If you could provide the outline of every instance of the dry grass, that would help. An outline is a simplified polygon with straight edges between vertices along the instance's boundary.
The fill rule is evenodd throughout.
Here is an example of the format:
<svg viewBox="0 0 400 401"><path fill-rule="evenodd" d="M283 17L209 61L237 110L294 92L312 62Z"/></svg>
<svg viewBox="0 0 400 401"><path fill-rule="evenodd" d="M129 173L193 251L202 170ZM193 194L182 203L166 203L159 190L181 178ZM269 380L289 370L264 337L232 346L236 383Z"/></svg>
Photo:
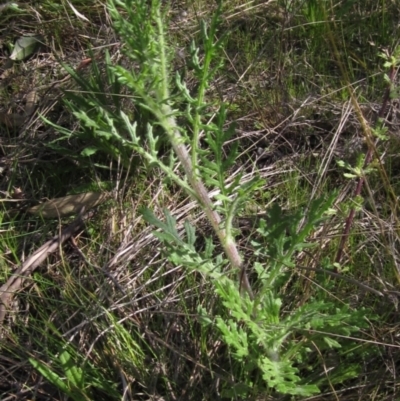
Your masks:
<svg viewBox="0 0 400 401"><path fill-rule="evenodd" d="M56 361L48 357L68 346L76 352L75 360L84 365L93 400L119 399L134 400L219 400L221 390L233 385L238 372L226 348L212 329L207 330L199 322L198 305L212 310L218 302L205 278L169 263L159 243L137 213L141 206L152 207L158 216L166 206L176 218L181 229L186 218L198 227L198 232L205 236L211 233L198 206L175 187L166 187L162 173L155 170L148 171L136 161L127 167L103 153L87 159L80 152L91 144L83 139L59 139L59 134L40 117L73 130L80 127L62 103L63 90L80 93L79 85L60 68L59 60L70 64L87 78L92 73L86 59L93 58L103 75L104 51L108 50L112 60L127 63L121 57L119 40L110 28L110 21L104 4L95 1L93 7L73 2L91 22L84 22L63 2L64 9L52 8L50 2L39 9L27 6L22 19L13 15L8 19L10 36L33 32L44 34L46 47L26 61L14 64L0 84L1 115L24 115L24 100L34 90L39 98L35 112L19 124L2 124L0 190L4 193L0 269L0 278L7 280L18 265L69 222L26 217L23 212L26 205L45 199L105 187L111 190L113 199L99 208L83 230L44 262L14 297L14 303L1 330L0 387L5 399L61 400L64 396L40 376L27 361L28 355L41 359L60 371ZM290 313L292 306L305 304L320 286L320 280L327 285L325 297L350 305L353 310L369 309L374 315L359 339L360 355L356 347L339 357L354 363L362 359L359 376L339 385L325 386L323 394L308 400L396 400L399 393L399 382L396 374L399 358L397 305L399 296L398 205L387 193L398 195L398 122L394 101L386 111L389 140L378 144L377 149L383 161L379 167L389 178L384 183L378 173L368 176L364 196L341 262L349 269L327 279L319 270L325 258L334 259L345 219L353 201L355 183L345 179L334 161L337 157L354 162L353 145L366 152L360 120L350 103L341 99L344 86L335 86L342 78L338 71L328 71L333 78L311 75L307 55L295 81L293 72L304 59L294 54L302 36L287 37L297 12L286 11L281 2L248 2L243 5L228 1L223 28L232 30L226 49L226 66L222 75L217 77L208 95L228 101L231 119L236 121L241 154L231 174L232 179L241 172L245 181L258 174L265 179L265 186L247 206L247 215L261 214L275 201L288 210L307 206L310 200L333 189L340 189L336 206L339 211L309 240L319 245L310 252L298 254L297 267L282 289L286 313ZM171 39L185 49L198 30L198 20L206 18L212 10L200 2L171 3ZM315 369L315 381L342 363L334 352L320 354L316 348L308 369ZM370 88L360 94L360 104L369 124L374 124L380 96L368 99ZM249 264L254 256L247 227L241 231L239 245ZM265 33L281 22L283 27L270 36ZM175 68L184 68L184 63L178 56ZM271 50L272 44L281 43L281 49ZM204 247L204 241L200 237L198 247ZM368 75L361 83L373 81Z"/></svg>

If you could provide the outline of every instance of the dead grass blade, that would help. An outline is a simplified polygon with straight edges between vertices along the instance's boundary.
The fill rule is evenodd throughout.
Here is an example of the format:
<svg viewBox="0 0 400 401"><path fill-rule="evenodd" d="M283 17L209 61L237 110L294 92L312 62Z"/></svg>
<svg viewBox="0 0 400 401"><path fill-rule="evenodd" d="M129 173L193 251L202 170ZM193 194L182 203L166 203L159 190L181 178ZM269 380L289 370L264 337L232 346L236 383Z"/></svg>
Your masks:
<svg viewBox="0 0 400 401"><path fill-rule="evenodd" d="M46 259L48 255L54 252L69 238L83 228L85 219L86 221L94 213L87 213L83 216L80 216L76 219L68 226L62 230L60 234L55 236L50 240L48 241L29 257L17 270L1 288L0 286L0 324L2 324L4 320L15 293L21 289L26 278Z"/></svg>

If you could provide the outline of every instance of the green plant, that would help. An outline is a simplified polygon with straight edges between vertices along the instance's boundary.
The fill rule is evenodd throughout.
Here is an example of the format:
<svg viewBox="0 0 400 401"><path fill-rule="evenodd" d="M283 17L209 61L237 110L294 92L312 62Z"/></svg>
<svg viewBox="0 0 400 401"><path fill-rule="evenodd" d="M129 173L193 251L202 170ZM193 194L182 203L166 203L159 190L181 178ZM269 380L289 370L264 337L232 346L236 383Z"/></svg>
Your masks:
<svg viewBox="0 0 400 401"><path fill-rule="evenodd" d="M85 381L84 372L73 360L71 355L67 350L63 350L58 357L59 363L64 374L65 378L59 375L51 368L39 360L31 358L29 360L33 367L47 379L51 383L65 394L75 401L85 401L90 400L87 389L85 387Z"/></svg>
<svg viewBox="0 0 400 401"><path fill-rule="evenodd" d="M164 21L159 1L126 1L112 0L110 4L110 12L114 20L116 30L124 42L124 52L133 65L130 69L118 66L107 65L108 75L113 78L115 91L122 87L133 97L135 106L141 116L146 115L146 124L138 123L129 110L125 111L118 105L111 111L92 89L88 101L76 95L69 104L95 145L85 150L87 154L100 148L116 158L122 157L126 162L134 151L145 161L145 168L156 167L164 173L167 180L182 188L196 201L207 217L217 238L205 238L204 250L198 250L196 232L192 225L185 223L185 236L178 232L175 219L167 209L164 222L148 209L141 210L145 219L159 229L155 234L165 246L166 255L171 262L204 275L209 279L221 303L217 313L202 308L198 310L201 322L205 325L213 325L229 349L232 357L244 373L230 389L224 389L227 396L247 396L255 393L268 394L277 393L304 396L319 393L318 385L309 381L304 368L312 345L330 349L339 348L340 344L331 335L347 336L356 332L364 323L362 311L355 313L322 300L311 300L308 304L293 308L288 314L281 311L283 302L280 291L295 267L294 260L296 253L308 248L307 237L321 222L332 206L334 195L313 201L304 217L302 210L285 216L278 206L272 207L259 225L252 241L255 253L254 272L250 278L237 246L234 219L264 182L257 177L246 182L240 174L228 181L229 173L238 155L237 142L227 147L227 142L234 138L234 127L224 128L227 119L225 104L213 104L206 98L211 80L222 65L220 57L224 38L218 32L221 1L209 24L201 23L202 47L192 42L189 64L198 83L196 92L191 92L179 74L171 78L173 45L166 40ZM206 185L219 189L216 201L211 200ZM224 253L217 253L217 245L222 246ZM254 371L262 379L251 379ZM65 135L72 136L71 131L63 130Z"/></svg>
<svg viewBox="0 0 400 401"><path fill-rule="evenodd" d="M88 96L70 95L67 104L81 124L79 133L57 126L64 138L88 141L81 155L90 157L100 150L128 167L133 153L140 155L144 169L156 168L163 172L166 185L173 184L184 190L198 203L212 227L215 235L204 239L204 249L199 248L195 227L186 221L183 235L178 229L175 219L168 210L164 211L165 222L149 209L141 209L144 219L157 228L154 234L163 243L166 256L172 263L199 273L208 278L220 302L215 310L198 307L199 321L206 327L213 327L227 346L234 363L235 385L225 386L224 395L228 397L279 394L305 396L318 393L323 381L311 377L308 372L314 363L311 349L337 351L342 345L335 337L354 336L365 323L362 310L356 313L344 306L338 307L334 302L316 297L304 305L292 306L290 311L284 310L283 289L296 267L294 262L297 254L312 246L306 240L331 210L335 195L312 201L307 210L298 209L295 213L285 213L276 205L267 211L266 219L260 221L250 238L255 257L250 261L250 277L237 246L235 220L263 183L258 176L246 181L243 175L228 176L239 155L233 124L226 128L227 112L225 104L210 101L207 97L211 82L222 66L224 36L218 30L221 14L221 1L208 26L203 22L201 26L202 47L192 42L188 66L197 81L196 89L191 91L180 74L172 75L174 49L165 36L165 21L159 1L115 1L110 1L110 12L116 29L124 44L124 51L131 64L130 69L112 64L108 55L106 61L107 82L113 92L107 98L97 66L93 68L95 78L88 83L72 70L68 70L77 82L89 92ZM32 361L35 367L50 381L71 397L79 397L53 372L40 363ZM336 370L335 382L339 383L358 374L352 365L347 371ZM74 389L81 391L81 370L69 369ZM121 91L132 101L123 106L118 95ZM218 188L218 195L212 200L206 187Z"/></svg>
<svg viewBox="0 0 400 401"><path fill-rule="evenodd" d="M241 396L245 397L252 393L263 393L275 390L283 394L301 395L305 396L318 393L318 387L299 376L299 368L307 358L311 348L317 346L319 350L341 348L340 343L331 335L348 336L358 331L360 326L364 326L363 311L355 313L344 307L339 310L333 302L315 301L293 310L285 317L280 309L284 301L279 297L279 291L287 280L288 272L294 268L293 259L295 253L312 246L304 241L329 209L334 196L327 200L317 200L312 203L306 221L301 229L297 230L303 218L302 211L285 216L277 205L268 212L267 220L262 220L257 231L262 237L258 240L252 240L256 255L262 262L254 262L254 268L257 274L256 284L258 288L254 300L241 295L235 281L227 275L223 268L229 262L221 255L213 256L212 240L208 238L205 252L198 252L195 247L196 237L194 227L186 223L184 237L177 233L175 219L165 210L166 223L162 222L147 209L144 213L145 219L161 230L154 233L166 246L166 255L174 263L204 274L209 277L223 305L220 315L214 316L200 306L198 310L201 321L204 325L214 325L220 332L221 336L231 351L234 360L249 373L258 368L261 373L261 383L253 383L248 379L226 389L223 394L230 397ZM341 374L347 379L357 375L356 365Z"/></svg>
<svg viewBox="0 0 400 401"><path fill-rule="evenodd" d="M120 65L137 74L143 62L130 56L131 48L112 27L112 20L104 1L27 1L0 4L0 19L8 28L2 36L0 129L2 133L0 168L2 282L12 280L19 265L68 223L68 218L45 220L23 214L25 209L48 199L91 191L111 190L114 200L91 212L83 231L48 257L14 294L1 328L1 399L22 398L119 400L180 399L184 400L247 399L303 399L308 397L277 393L299 391L304 384L321 390L312 400L333 399L397 399L400 388L388 366L399 365L393 326L397 313L399 213L398 101L398 30L400 2L303 0L251 1L225 0L216 34L205 37L197 22L211 22L216 3L205 0L161 2L168 58L170 104L193 163L206 187L224 228L228 222L247 271L254 298L249 307L219 240L197 206L171 178L117 137L132 141L121 110L135 126L141 147L150 150L146 124L152 125L157 157L185 181L185 176L165 132L135 90L122 83L112 66ZM333 207L337 214L318 222L306 236L306 248L291 249L309 213L310 199L328 197L334 187L341 192ZM45 46L29 58L11 63L9 57L17 38L43 34ZM240 186L259 174L265 182L254 180L235 208L235 176ZM351 211L355 214L343 247L338 244L344 221ZM21 118L33 96L36 110L27 121ZM64 128L57 132L35 117L40 115ZM53 59L70 64L71 80ZM212 54L202 49L220 40L220 47ZM365 181L359 196L352 192L358 180ZM352 145L364 133L371 141L357 142L358 155ZM339 153L343 159L342 168L331 162ZM3 301L10 294L5 284L0 290ZM349 106L349 86L354 89L354 104ZM116 136L110 131L106 115L113 120ZM367 148L372 151L371 164L365 165ZM146 216L154 225L141 218L139 211L142 206ZM159 239L150 234L152 226L157 228ZM356 331L368 320L368 330ZM144 18L140 31L147 32L147 26ZM194 101L187 101L184 85ZM186 217L193 227L182 227ZM342 257L334 263L339 246ZM129 20L127 11L116 7Z"/></svg>

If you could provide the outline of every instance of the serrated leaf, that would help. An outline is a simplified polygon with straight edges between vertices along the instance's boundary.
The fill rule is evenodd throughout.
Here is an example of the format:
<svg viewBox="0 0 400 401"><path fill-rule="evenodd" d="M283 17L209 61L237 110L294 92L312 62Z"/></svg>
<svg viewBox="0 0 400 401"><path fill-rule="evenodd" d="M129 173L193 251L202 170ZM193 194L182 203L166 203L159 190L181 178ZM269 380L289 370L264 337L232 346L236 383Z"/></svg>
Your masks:
<svg viewBox="0 0 400 401"><path fill-rule="evenodd" d="M143 207L143 208L140 209L140 212L145 220L150 224L155 226L164 230L166 230L166 226L162 221L158 219L152 211L148 208Z"/></svg>
<svg viewBox="0 0 400 401"><path fill-rule="evenodd" d="M341 344L340 346L339 342L332 338L325 336L327 337L323 337L324 342L331 348L341 348Z"/></svg>
<svg viewBox="0 0 400 401"><path fill-rule="evenodd" d="M72 113L76 116L80 121L84 123L84 125L88 128L93 128L97 130L101 128L100 127L98 124L98 123L88 116L86 112L82 111L76 111Z"/></svg>
<svg viewBox="0 0 400 401"><path fill-rule="evenodd" d="M226 202L231 202L231 199L227 196L226 196L223 194L217 194L219 195L215 195L215 199L219 200L217 201Z"/></svg>
<svg viewBox="0 0 400 401"><path fill-rule="evenodd" d="M204 259L209 259L211 258L216 247L213 242L211 238L207 237L205 239L205 249L203 253L204 255Z"/></svg>
<svg viewBox="0 0 400 401"><path fill-rule="evenodd" d="M171 234L163 232L155 231L154 230L153 234L155 237L167 244L171 244L175 242L175 239Z"/></svg>
<svg viewBox="0 0 400 401"><path fill-rule="evenodd" d="M176 218L172 216L168 210L169 209L164 209L164 213L166 218L167 230L170 233L176 238L180 241L180 237L176 228Z"/></svg>
<svg viewBox="0 0 400 401"><path fill-rule="evenodd" d="M33 35L29 36L20 37L16 42L12 54L10 55L10 59L16 61L21 61L27 58L36 52L40 46L41 43L43 43L43 37L40 35Z"/></svg>
<svg viewBox="0 0 400 401"><path fill-rule="evenodd" d="M200 322L202 325L207 326L211 325L213 322L209 316L208 312L207 311L203 306L199 305L197 307L197 311L198 315L197 318Z"/></svg>
<svg viewBox="0 0 400 401"><path fill-rule="evenodd" d="M194 227L187 221L185 221L184 224L185 229L187 237L187 242L189 246L193 248L196 240L195 227Z"/></svg>
<svg viewBox="0 0 400 401"><path fill-rule="evenodd" d="M185 245L176 229L176 220L165 208L164 213L166 217L166 223L158 219L150 209L146 208L141 208L140 212L145 220L149 223L153 225L162 230L162 232L153 232L154 235L165 242L172 244L173 243L180 245Z"/></svg>

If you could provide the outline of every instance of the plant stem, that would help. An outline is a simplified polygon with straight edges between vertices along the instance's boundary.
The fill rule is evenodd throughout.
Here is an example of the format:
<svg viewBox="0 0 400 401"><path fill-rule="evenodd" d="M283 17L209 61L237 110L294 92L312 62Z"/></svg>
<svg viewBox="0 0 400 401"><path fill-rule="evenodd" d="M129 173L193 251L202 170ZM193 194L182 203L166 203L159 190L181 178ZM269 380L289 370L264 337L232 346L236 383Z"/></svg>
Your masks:
<svg viewBox="0 0 400 401"><path fill-rule="evenodd" d="M170 97L167 64L166 46L164 38L164 29L159 6L156 12L156 20L159 32L159 40L161 80L161 93L163 101L161 106L155 108L153 111L161 125L165 130L176 154L183 167L189 183L195 194L196 201L200 204L218 237L231 264L233 269L239 271L239 288L244 289L252 300L254 297L247 274L235 242L227 233L225 229L221 227L222 220L218 213L214 210L214 206L202 181L196 173L196 170L185 144L182 136L179 130L169 102Z"/></svg>
<svg viewBox="0 0 400 401"><path fill-rule="evenodd" d="M226 230L221 227L221 218L214 208L213 204L203 183L196 174L193 168L192 162L186 147L180 134L174 117L167 117L162 122L163 127L169 135L174 150L182 164L184 170L190 184L195 193L196 199L200 204L217 235L233 268L239 271L239 288L243 288L252 300L254 297L249 280L235 242L227 234ZM165 114L171 116L172 111L167 103L163 107Z"/></svg>

